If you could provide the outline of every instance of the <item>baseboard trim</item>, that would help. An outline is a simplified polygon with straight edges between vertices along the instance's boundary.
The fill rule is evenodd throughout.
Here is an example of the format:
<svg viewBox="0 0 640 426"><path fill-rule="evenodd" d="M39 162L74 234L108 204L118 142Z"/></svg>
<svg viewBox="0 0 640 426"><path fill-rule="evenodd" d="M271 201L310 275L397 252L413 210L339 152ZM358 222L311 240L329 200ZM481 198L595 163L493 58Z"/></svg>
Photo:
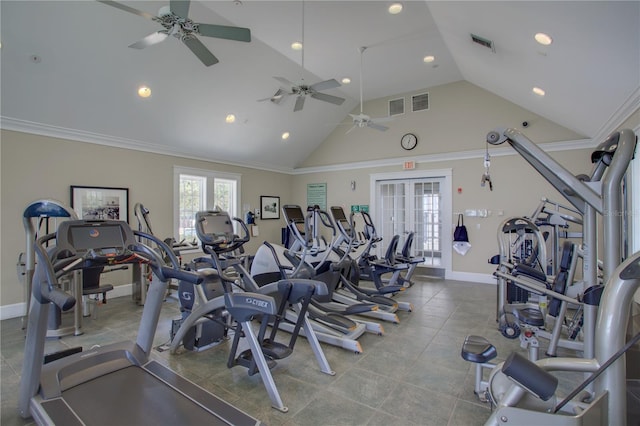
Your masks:
<svg viewBox="0 0 640 426"><path fill-rule="evenodd" d="M491 274L475 273L455 271L451 271L449 275L448 273L445 277L447 279L462 281L467 281L477 283L492 284L496 284L496 278Z"/></svg>
<svg viewBox="0 0 640 426"><path fill-rule="evenodd" d="M20 303L0 306L0 320L22 317L26 311L26 305L25 301ZM123 285L115 286L113 290L108 293L108 298L130 297L132 293L133 284L125 284Z"/></svg>

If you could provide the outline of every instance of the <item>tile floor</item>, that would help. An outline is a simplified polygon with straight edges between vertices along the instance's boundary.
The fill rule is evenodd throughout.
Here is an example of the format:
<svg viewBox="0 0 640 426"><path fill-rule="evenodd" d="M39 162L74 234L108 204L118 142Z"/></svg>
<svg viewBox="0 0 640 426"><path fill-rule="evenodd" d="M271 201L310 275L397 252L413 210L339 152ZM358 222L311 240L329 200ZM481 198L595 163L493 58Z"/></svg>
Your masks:
<svg viewBox="0 0 640 426"><path fill-rule="evenodd" d="M460 351L465 335L476 334L486 336L498 348L498 358L503 359L513 350L520 350L517 340L507 340L495 329L495 286L423 277L417 277L417 283L398 298L414 304L414 312L399 312L400 324L383 323L385 331L383 336L365 334L359 340L364 348L361 355L324 344L323 349L336 376L328 376L321 372L305 339L300 339L292 356L278 362L272 373L284 403L290 408L287 414L270 408L269 399L258 374L250 378L243 367L226 368L230 341L200 353L185 351L176 355L154 350L153 356L176 371L270 425L482 425L490 413L490 406L479 402L473 392L473 366L461 358ZM101 306L97 319L84 318L83 335L48 340L46 344L47 353L74 345L83 347L135 338L142 310L127 297L109 300L107 305ZM1 321L1 424L5 426L30 424L17 415L17 392L22 361L24 338L20 318ZM161 345L169 339L171 319L179 317L178 302L172 298L167 298L153 346Z"/></svg>

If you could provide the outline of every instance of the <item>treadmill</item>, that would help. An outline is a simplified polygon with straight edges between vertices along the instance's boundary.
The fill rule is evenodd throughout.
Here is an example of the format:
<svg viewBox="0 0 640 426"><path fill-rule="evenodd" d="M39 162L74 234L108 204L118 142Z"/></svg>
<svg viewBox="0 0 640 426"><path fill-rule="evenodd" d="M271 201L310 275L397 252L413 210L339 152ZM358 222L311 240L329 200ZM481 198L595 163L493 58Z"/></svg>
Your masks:
<svg viewBox="0 0 640 426"><path fill-rule="evenodd" d="M170 247L152 235L133 230L124 221L100 221L72 220L61 223L56 233L43 236L34 244L38 261L34 274L19 396L19 413L24 418L32 417L37 424L84 425L138 425L142 424L165 425L262 425L259 421L150 358L153 340L168 283L174 278L199 284L202 280L197 273L181 270L177 259ZM64 311L71 309L77 301L74 297L60 290L57 284L58 278L74 271L91 267L146 263L153 272L153 278L144 307L136 341L110 344L85 351L80 349L44 356L48 311L52 302ZM159 252L136 240L136 236L155 242ZM168 259L168 267L162 259Z"/></svg>

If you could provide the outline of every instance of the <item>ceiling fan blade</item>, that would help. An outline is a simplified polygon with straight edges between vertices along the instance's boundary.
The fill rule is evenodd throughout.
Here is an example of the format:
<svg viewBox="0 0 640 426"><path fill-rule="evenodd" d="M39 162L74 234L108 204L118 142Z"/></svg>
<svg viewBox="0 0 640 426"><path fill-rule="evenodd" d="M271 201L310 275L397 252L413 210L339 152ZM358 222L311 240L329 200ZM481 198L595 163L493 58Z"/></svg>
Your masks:
<svg viewBox="0 0 640 426"><path fill-rule="evenodd" d="M278 89L274 95L270 97L259 99L258 102L266 101L270 101L276 104L279 104L288 94L282 89Z"/></svg>
<svg viewBox="0 0 640 426"><path fill-rule="evenodd" d="M138 49L142 49L164 41L168 37L168 33L165 31L159 31L149 35L138 41L128 46L128 47Z"/></svg>
<svg viewBox="0 0 640 426"><path fill-rule="evenodd" d="M157 20L158 18L153 15L136 9L120 3L113 1L102 0L98 0L98 2L129 12L143 17L152 20Z"/></svg>
<svg viewBox="0 0 640 426"><path fill-rule="evenodd" d="M182 41L201 61L205 66L210 66L215 64L219 62L217 58L195 37L185 37Z"/></svg>
<svg viewBox="0 0 640 426"><path fill-rule="evenodd" d="M198 24L198 33L203 36L212 37L231 40L247 42L251 42L251 36L250 29L241 27L217 25L211 24Z"/></svg>
<svg viewBox="0 0 640 426"><path fill-rule="evenodd" d="M372 128L380 131L384 131L388 130L388 127L381 125L375 123L371 121L368 121L367 123L367 127L371 127Z"/></svg>
<svg viewBox="0 0 640 426"><path fill-rule="evenodd" d="M317 92L316 93L312 93L310 96L313 98L327 102L337 105L341 105L345 100L346 99L335 96Z"/></svg>
<svg viewBox="0 0 640 426"><path fill-rule="evenodd" d="M288 93L281 89L277 89L279 90L270 98L271 102L278 104L282 102L282 101L288 94Z"/></svg>
<svg viewBox="0 0 640 426"><path fill-rule="evenodd" d="M338 81L334 79L330 79L330 80L323 81L312 85L311 84L310 89L317 91L329 90L330 89L336 88L341 86L339 82Z"/></svg>
<svg viewBox="0 0 640 426"><path fill-rule="evenodd" d="M294 108L294 112L296 112L302 110L304 105L305 100L305 96L298 96L296 100Z"/></svg>
<svg viewBox="0 0 640 426"><path fill-rule="evenodd" d="M170 11L176 15L183 18L187 18L189 10L190 4L190 0L170 0Z"/></svg>
<svg viewBox="0 0 640 426"><path fill-rule="evenodd" d="M295 84L283 77L272 77L282 83L283 85L291 87L297 86Z"/></svg>
<svg viewBox="0 0 640 426"><path fill-rule="evenodd" d="M348 130L346 130L348 131L344 133L347 134L348 134L354 130L354 129L358 127L358 126L359 125L355 124Z"/></svg>

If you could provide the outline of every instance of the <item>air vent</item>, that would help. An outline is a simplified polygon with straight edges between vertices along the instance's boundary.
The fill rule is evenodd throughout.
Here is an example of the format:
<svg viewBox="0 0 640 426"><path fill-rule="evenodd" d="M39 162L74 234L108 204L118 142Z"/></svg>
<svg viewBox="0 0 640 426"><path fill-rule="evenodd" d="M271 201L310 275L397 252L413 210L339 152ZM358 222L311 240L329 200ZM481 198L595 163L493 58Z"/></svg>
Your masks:
<svg viewBox="0 0 640 426"><path fill-rule="evenodd" d="M473 42L490 49L494 54L495 52L495 47L493 41L484 38L473 34L470 34L471 38Z"/></svg>
<svg viewBox="0 0 640 426"><path fill-rule="evenodd" d="M389 101L389 116L401 115L404 114L404 97L402 98L394 99Z"/></svg>
<svg viewBox="0 0 640 426"><path fill-rule="evenodd" d="M412 112L427 110L429 109L429 94L427 93L422 94L413 95L412 98Z"/></svg>

